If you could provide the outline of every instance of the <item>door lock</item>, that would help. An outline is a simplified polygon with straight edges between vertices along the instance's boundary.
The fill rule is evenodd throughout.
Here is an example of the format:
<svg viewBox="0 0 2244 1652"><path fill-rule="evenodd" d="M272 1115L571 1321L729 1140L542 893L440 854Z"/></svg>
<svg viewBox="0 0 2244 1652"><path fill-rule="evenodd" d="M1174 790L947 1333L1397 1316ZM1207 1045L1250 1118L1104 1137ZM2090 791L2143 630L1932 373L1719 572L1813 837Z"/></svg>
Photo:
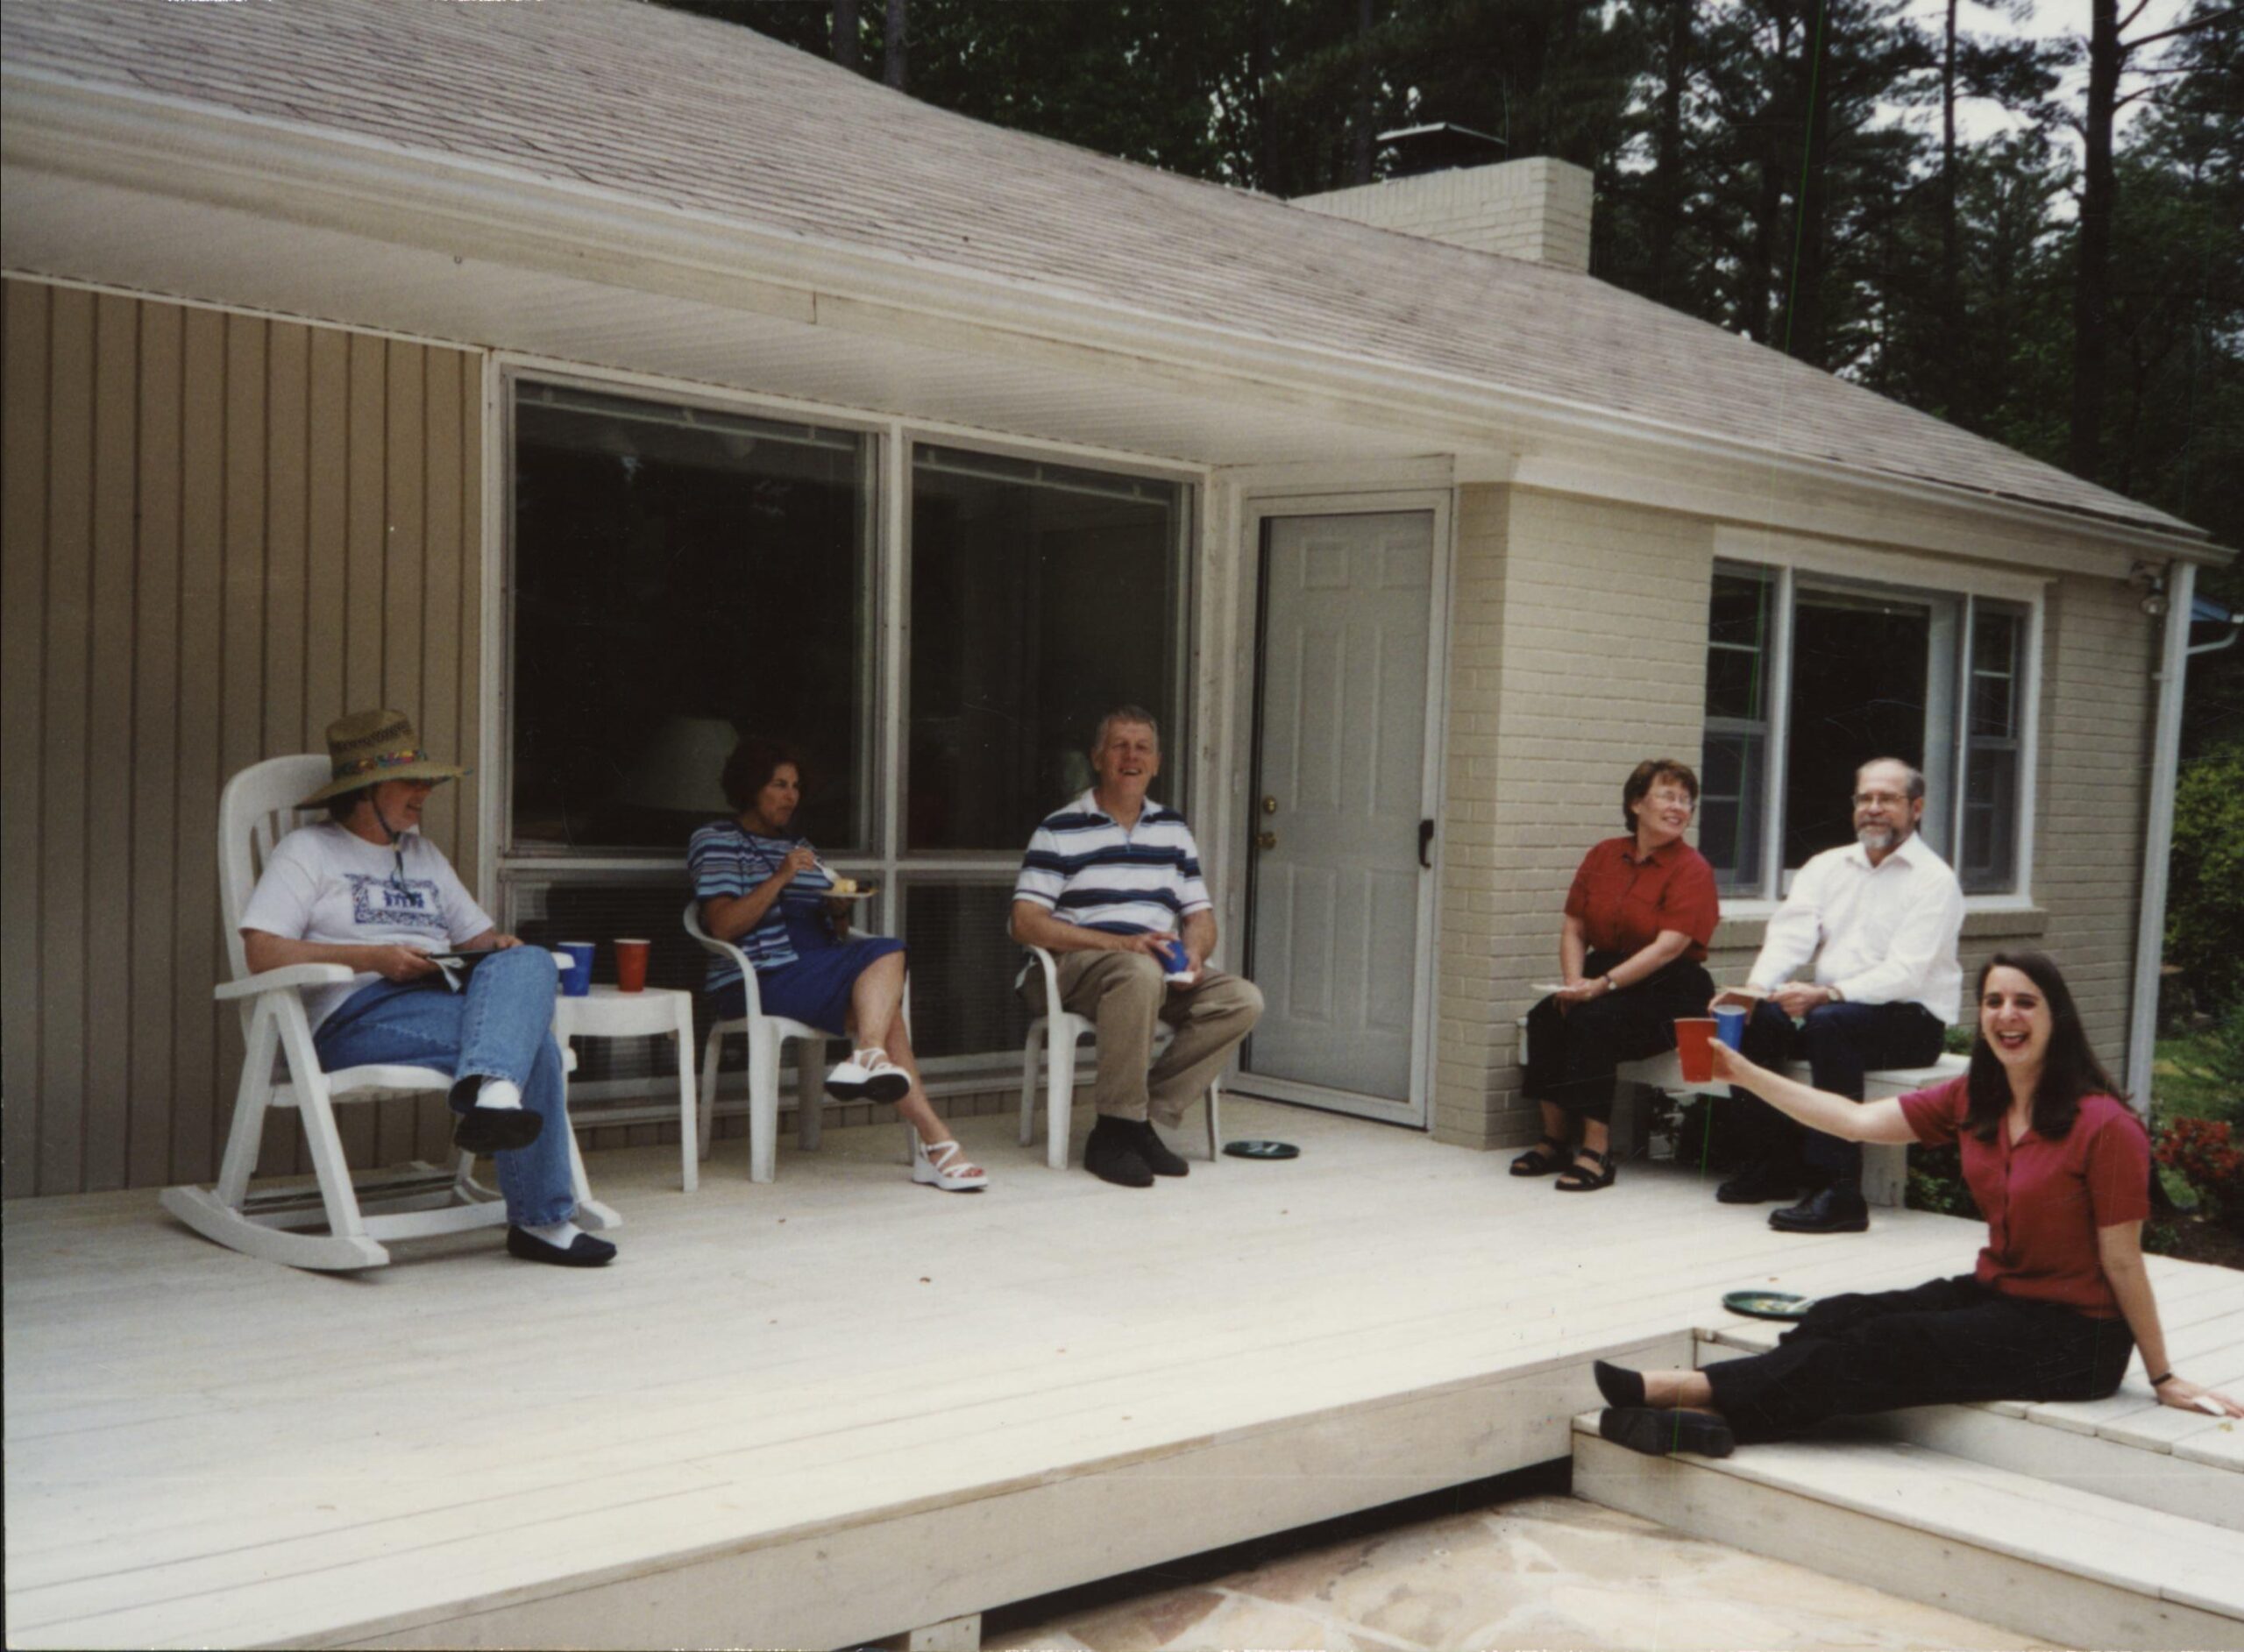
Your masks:
<svg viewBox="0 0 2244 1652"><path fill-rule="evenodd" d="M1261 798L1261 809L1266 814L1274 815L1278 812L1279 804L1275 796L1266 795Z"/></svg>
<svg viewBox="0 0 2244 1652"><path fill-rule="evenodd" d="M1270 831L1264 831L1257 834L1255 840L1258 847L1265 851L1275 850L1279 843L1276 833Z"/></svg>

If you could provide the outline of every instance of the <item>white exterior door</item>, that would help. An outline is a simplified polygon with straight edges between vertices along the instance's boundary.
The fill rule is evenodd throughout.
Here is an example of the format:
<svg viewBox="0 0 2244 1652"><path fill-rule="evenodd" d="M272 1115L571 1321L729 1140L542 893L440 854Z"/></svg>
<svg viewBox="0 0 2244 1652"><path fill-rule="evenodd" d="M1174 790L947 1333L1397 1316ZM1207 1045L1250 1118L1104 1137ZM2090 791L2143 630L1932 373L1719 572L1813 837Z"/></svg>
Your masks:
<svg viewBox="0 0 2244 1652"><path fill-rule="evenodd" d="M1407 1122L1424 1122L1412 1084L1425 851L1428 683L1435 563L1431 512L1270 518L1264 546L1255 776L1251 809L1251 972L1266 996L1266 1012L1247 1048L1239 1087L1248 1091Z"/></svg>

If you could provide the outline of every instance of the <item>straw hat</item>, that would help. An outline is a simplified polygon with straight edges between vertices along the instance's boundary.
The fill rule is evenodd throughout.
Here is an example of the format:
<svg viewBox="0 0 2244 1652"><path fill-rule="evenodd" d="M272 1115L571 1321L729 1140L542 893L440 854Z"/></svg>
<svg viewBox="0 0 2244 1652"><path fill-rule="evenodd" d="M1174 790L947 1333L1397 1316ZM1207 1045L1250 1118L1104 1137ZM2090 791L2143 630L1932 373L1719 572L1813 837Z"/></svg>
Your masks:
<svg viewBox="0 0 2244 1652"><path fill-rule="evenodd" d="M429 760L408 719L398 711L383 709L354 713L329 724L326 731L332 775L329 783L301 800L300 807L321 803L341 794L392 780L423 780L437 782L465 777L473 770Z"/></svg>

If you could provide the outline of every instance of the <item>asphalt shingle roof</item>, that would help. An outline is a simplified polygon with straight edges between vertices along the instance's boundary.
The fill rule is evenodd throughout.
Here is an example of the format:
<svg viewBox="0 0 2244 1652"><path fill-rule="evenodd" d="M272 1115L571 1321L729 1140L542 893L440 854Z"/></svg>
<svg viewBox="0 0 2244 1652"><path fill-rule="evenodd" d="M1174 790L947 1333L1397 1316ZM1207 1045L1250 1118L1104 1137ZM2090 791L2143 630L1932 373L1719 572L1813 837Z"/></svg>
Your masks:
<svg viewBox="0 0 2244 1652"><path fill-rule="evenodd" d="M1111 307L1571 402L1808 461L1827 461L2148 526L2177 528L2174 519L1718 329L1589 277L1374 229L953 116L741 28L626 0L549 0L538 4L437 4L436 0L289 0L200 5L164 0L11 0L0 11L0 43L8 64L385 142L444 161L509 168L827 243L1076 295Z"/></svg>

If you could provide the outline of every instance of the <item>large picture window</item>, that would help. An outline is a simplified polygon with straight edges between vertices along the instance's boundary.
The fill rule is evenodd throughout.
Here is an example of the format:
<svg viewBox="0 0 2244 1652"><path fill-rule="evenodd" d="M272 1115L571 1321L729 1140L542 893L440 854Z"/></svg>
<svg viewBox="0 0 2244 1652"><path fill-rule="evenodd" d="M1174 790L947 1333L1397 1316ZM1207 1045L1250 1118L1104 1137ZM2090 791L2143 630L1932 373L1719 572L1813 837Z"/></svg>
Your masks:
<svg viewBox="0 0 2244 1652"><path fill-rule="evenodd" d="M865 436L541 385L522 385L515 401L511 851L518 854L681 851L692 830L726 808L717 778L739 731L776 737L802 752L809 783L799 823L823 848L869 848L870 447Z"/></svg>
<svg viewBox="0 0 2244 1652"><path fill-rule="evenodd" d="M980 850L1015 854L1044 815L1090 783L1084 750L1095 719L1116 704L1140 704L1173 728L1179 672L1181 490L1172 484L923 444L914 450L912 508L910 786L907 841L913 851ZM1164 773L1158 796L1175 803L1180 770Z"/></svg>
<svg viewBox="0 0 2244 1652"><path fill-rule="evenodd" d="M905 939L912 957L914 1040L935 1080L1015 1067L1027 1015L1012 989L1019 954L1005 934L1013 876L1033 825L1090 783L1085 745L1100 713L1126 700L1153 711L1172 753L1188 752L1182 639L1189 490L1175 481L929 443L909 447L903 544L882 543L885 436L524 378L513 385L506 818L499 853L506 922L532 941L650 936L654 984L698 987L707 961L683 932L685 841L697 826L730 813L718 779L740 734L770 735L801 753L806 798L794 823L832 867L882 886L856 916L866 927ZM669 1055L598 1039L579 1053L579 1090L586 1099L642 1094ZM1182 803L1182 760L1164 773L1158 796ZM903 600L883 601L898 570Z"/></svg>
<svg viewBox="0 0 2244 1652"><path fill-rule="evenodd" d="M1727 892L1774 897L1790 871L1850 836L1850 792L1855 768L1873 756L1894 755L1923 769L1928 781L1924 836L1956 869L1967 894L2009 893L2018 887L2024 665L2027 613L2022 606L1966 594L1899 591L1781 570L1723 563L1715 567L1709 610L1701 845Z"/></svg>

